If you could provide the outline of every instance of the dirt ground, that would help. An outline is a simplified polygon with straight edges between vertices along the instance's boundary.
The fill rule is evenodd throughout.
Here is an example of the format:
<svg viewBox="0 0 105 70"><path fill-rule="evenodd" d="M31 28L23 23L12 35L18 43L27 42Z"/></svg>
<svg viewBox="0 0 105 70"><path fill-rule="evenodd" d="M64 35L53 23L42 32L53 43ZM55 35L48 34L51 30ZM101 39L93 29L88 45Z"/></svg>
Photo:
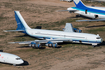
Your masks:
<svg viewBox="0 0 105 70"><path fill-rule="evenodd" d="M31 49L33 48L26 46L28 45L9 44L8 42L17 41L26 41L35 40L35 39L18 32L11 32L6 33L2 31L5 30L15 30L17 26L16 23L14 15L14 11L16 10L20 11L20 12L27 23L31 28L35 28L37 26L42 26L43 29L47 29L62 30L62 28L64 28L66 22L72 23L74 27L78 27L80 29L84 32L92 33L94 34L98 34L103 38L103 42L105 39L104 34L105 36L105 23L103 22L75 22L75 20L80 19L84 19L83 17L75 18L76 14L74 14L67 12L57 12L57 10L65 10L69 7L75 6L73 2L69 3L70 2L62 2L59 0L0 0L0 49L4 51L5 52L15 54L19 56L24 60L28 62L28 65L13 66L13 65L6 64L0 63L0 70L105 70L105 44L104 42L100 45L99 46L94 48L90 45L80 44L74 44L70 43L64 44L59 44L63 47L59 48L50 48L46 47L43 49ZM90 5L92 4L87 4Z"/></svg>

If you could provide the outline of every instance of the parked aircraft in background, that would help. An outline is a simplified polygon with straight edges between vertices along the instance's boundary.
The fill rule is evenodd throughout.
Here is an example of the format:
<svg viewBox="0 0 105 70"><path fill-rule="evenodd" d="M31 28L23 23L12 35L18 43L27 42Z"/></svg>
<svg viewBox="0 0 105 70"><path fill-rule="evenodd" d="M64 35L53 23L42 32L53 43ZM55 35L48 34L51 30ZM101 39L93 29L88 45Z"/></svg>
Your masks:
<svg viewBox="0 0 105 70"><path fill-rule="evenodd" d="M24 63L24 61L18 56L13 54L2 52L0 52L0 62L5 63L13 64L14 65L18 65Z"/></svg>
<svg viewBox="0 0 105 70"><path fill-rule="evenodd" d="M18 31L24 33L28 35L39 39L44 39L42 40L27 41L19 42L10 42L14 44L14 43L23 44L27 44L32 47L35 48L39 48L43 46L44 45L51 47L58 47L58 44L56 44L62 42L66 42L81 43L90 44L94 46L95 46L101 43L102 42L102 38L99 38L101 37L97 34L98 35L93 34L83 33L76 32L73 30L75 30L72 26L71 24L67 23L64 29L64 31L47 30L41 29L32 29L27 25L25 21L21 15L19 11L15 11L15 18L17 22L17 29L15 30L5 30L5 32L11 32Z"/></svg>
<svg viewBox="0 0 105 70"><path fill-rule="evenodd" d="M81 0L73 0L75 5L75 7L66 8L68 9L66 10L60 10L63 11L69 11L71 13L76 13L83 16L90 18L93 18L90 20L76 20L80 22L81 21L105 21L105 7L100 7L88 6L84 5Z"/></svg>
<svg viewBox="0 0 105 70"><path fill-rule="evenodd" d="M96 2L94 1L99 2L105 2L105 0L91 0L91 2Z"/></svg>

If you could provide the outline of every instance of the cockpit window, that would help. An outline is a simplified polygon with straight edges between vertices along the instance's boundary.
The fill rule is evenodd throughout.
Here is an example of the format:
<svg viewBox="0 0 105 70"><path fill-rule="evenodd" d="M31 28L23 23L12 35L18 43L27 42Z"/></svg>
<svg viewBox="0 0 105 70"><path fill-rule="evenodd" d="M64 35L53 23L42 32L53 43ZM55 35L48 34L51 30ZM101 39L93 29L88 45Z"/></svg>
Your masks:
<svg viewBox="0 0 105 70"><path fill-rule="evenodd" d="M20 60L22 58L16 58L16 60Z"/></svg>
<svg viewBox="0 0 105 70"><path fill-rule="evenodd" d="M99 37L95 38L98 39L102 39Z"/></svg>

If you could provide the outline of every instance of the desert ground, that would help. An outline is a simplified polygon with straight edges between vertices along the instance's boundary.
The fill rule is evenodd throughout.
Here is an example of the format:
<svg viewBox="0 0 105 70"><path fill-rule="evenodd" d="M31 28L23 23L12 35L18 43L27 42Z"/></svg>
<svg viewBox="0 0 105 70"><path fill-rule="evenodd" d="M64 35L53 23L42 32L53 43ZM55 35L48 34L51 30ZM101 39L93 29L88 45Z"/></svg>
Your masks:
<svg viewBox="0 0 105 70"><path fill-rule="evenodd" d="M83 17L76 17L77 14L75 14L67 12L57 12L57 10L65 10L69 7L71 7L75 6L73 2L63 2L59 0L0 0L0 50L2 50L5 52L14 54L19 56L24 60L28 62L28 64L21 65L17 66L12 66L14 65L0 63L0 70L105 70L105 28L105 22L75 22L75 20L83 19L87 19ZM74 27L78 28L82 30L82 32L95 34L99 34L103 39L103 43L98 46L94 48L90 45L82 44L72 44L74 43L58 44L62 46L61 48L52 48L46 47L42 49L31 49L33 48L26 46L28 45L9 44L8 42L24 41L28 41L35 40L35 38L30 37L23 34L24 33L16 32L3 32L3 30L15 30L17 27L16 20L15 22L14 12L15 10L20 11L21 14L27 23L31 28L35 28L37 26L42 26L42 29L58 30L62 30L67 22L70 23L72 23L73 27ZM87 5L88 5L104 6L99 3L89 3L85 2L86 4Z"/></svg>

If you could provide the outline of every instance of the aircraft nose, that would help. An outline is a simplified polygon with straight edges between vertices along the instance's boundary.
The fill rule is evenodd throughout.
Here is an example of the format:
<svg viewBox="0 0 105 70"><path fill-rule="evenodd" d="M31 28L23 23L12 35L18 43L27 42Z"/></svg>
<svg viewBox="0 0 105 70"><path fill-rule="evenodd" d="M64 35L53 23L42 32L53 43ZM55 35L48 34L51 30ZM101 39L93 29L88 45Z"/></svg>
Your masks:
<svg viewBox="0 0 105 70"><path fill-rule="evenodd" d="M21 64L25 62L23 61L22 59L20 62Z"/></svg>
<svg viewBox="0 0 105 70"><path fill-rule="evenodd" d="M23 60L19 60L18 63L19 64L21 64L25 62Z"/></svg>

